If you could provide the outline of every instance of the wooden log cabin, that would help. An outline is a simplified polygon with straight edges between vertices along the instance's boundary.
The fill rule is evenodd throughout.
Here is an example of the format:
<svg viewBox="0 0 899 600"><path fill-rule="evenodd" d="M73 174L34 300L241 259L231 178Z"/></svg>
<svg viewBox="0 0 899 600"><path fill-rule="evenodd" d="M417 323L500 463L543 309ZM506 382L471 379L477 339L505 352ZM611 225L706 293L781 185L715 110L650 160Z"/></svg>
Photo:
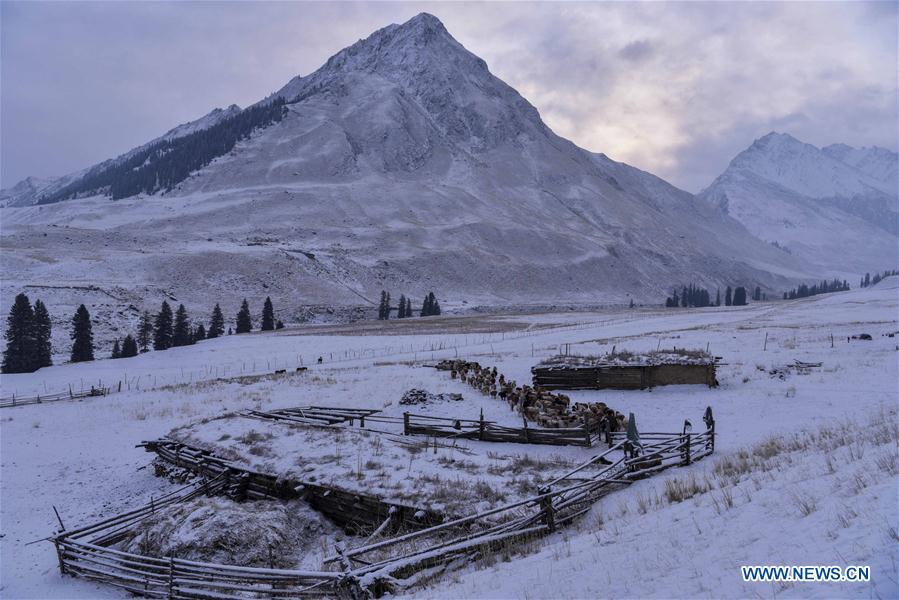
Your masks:
<svg viewBox="0 0 899 600"><path fill-rule="evenodd" d="M681 350L665 350L641 354L635 354L627 352L612 353L604 356L578 356L560 355L542 362L531 369L534 386L544 389L644 389L665 385L702 384L712 387L717 387L716 370L717 358L703 351Z"/></svg>

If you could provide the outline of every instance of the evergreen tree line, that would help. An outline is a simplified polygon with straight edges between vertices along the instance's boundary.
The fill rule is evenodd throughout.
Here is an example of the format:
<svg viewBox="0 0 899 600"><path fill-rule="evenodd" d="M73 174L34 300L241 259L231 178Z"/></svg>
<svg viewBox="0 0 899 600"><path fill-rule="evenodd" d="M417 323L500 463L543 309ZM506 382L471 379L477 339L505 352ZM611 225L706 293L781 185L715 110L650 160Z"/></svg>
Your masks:
<svg viewBox="0 0 899 600"><path fill-rule="evenodd" d="M810 286L803 284L783 294L783 299L794 299L807 297L825 293L841 291L847 291L851 288L846 280L841 281L835 278L833 281L823 281L819 284L814 284Z"/></svg>
<svg viewBox="0 0 899 600"><path fill-rule="evenodd" d="M665 306L669 308L678 307L698 307L721 306L720 290L716 290L714 303L711 299L710 293L705 289L693 284L682 286L681 293L675 288L671 296L666 298ZM747 304L747 293L745 287L741 286L733 289L728 285L725 292L724 305L729 306L739 306ZM755 290L754 299L762 299L763 295L758 285Z"/></svg>
<svg viewBox="0 0 899 600"><path fill-rule="evenodd" d="M31 373L43 367L52 365L51 324L49 313L41 300L36 300L33 307L27 295L19 294L15 299L7 320L6 338L6 348L3 354L1 373Z"/></svg>
<svg viewBox="0 0 899 600"><path fill-rule="evenodd" d="M159 312L154 315L145 310L140 318L136 335L127 334L122 341L115 339L110 357L114 359L132 357L149 350L151 345L154 350L165 350L172 347L192 345L201 340L219 337L225 334L225 319L218 303L213 307L208 331L201 322L193 327L185 306L181 304L174 313L167 301L163 301ZM4 373L22 373L33 372L42 367L52 365L51 330L50 316L43 302L37 299L32 307L28 295L18 294L7 318L6 345L0 370ZM73 342L70 357L71 362L93 361L95 348L90 313L82 303L72 318L71 338ZM235 332L228 328L228 334L252 332L253 322L248 303L245 298L237 314ZM276 319L271 299L266 297L262 313L260 330L265 331L284 328L283 321Z"/></svg>
<svg viewBox="0 0 899 600"><path fill-rule="evenodd" d="M692 283L688 286L683 286L679 296L676 288L670 297L666 298L666 307L705 307L713 305L708 290L699 287Z"/></svg>
<svg viewBox="0 0 899 600"><path fill-rule="evenodd" d="M424 299L418 316L424 317L429 316L436 316L441 314L441 309L438 301L434 293L430 292ZM391 302L391 297L389 292L382 290L378 310L378 320L388 320L392 311ZM401 295L397 304L397 318L408 318L414 316L411 298Z"/></svg>
<svg viewBox="0 0 899 600"><path fill-rule="evenodd" d="M213 339L225 335L225 322L223 313L218 302L214 307L210 316L208 331L201 322L194 327L182 303L173 315L171 308L167 301L163 301L160 310L153 318L147 310L142 316L138 331L137 341L142 352L147 351L152 340L153 350L164 350L174 347L191 345L204 339ZM248 302L245 298L236 315L234 329L228 328L228 335L248 333L253 330L253 319ZM283 322L275 317L272 300L268 296L264 303L261 319L260 330L267 331L284 328Z"/></svg>
<svg viewBox="0 0 899 600"><path fill-rule="evenodd" d="M268 103L248 108L233 116L224 119L212 127L170 140L161 140L126 158L108 161L94 168L83 177L64 187L52 195L40 198L39 204L48 204L71 198L100 192L109 194L114 200L142 193L152 193L159 190L169 191L195 171L207 165L214 159L231 151L237 142L249 136L255 129L264 127L281 120L286 110L284 99L279 97Z"/></svg>
<svg viewBox="0 0 899 600"><path fill-rule="evenodd" d="M875 273L873 277L871 277L870 273L866 273L860 282L860 287L865 288L878 283L883 279L889 276L899 275L899 271L895 270L886 270L881 274Z"/></svg>

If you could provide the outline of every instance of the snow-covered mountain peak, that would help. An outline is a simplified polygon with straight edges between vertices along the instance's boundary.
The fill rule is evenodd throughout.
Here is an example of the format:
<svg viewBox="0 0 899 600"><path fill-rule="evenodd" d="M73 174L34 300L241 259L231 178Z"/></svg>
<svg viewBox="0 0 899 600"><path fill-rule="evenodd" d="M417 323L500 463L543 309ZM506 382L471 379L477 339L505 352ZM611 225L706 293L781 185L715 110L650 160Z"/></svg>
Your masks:
<svg viewBox="0 0 899 600"><path fill-rule="evenodd" d="M757 236L826 269L849 273L884 267L871 267L880 264L891 268L895 263L899 213L897 209L896 153L877 147L855 149L845 144L834 144L821 149L786 134L772 132L760 138L733 159L726 170L699 196L739 221Z"/></svg>
<svg viewBox="0 0 899 600"><path fill-rule="evenodd" d="M296 77L275 94L290 103L316 97L332 97L351 96L360 85L375 85L377 93L391 93L411 99L427 112L446 138L470 151L494 147L522 134L534 137L547 133L537 110L513 89L490 73L485 62L454 39L436 17L423 13L400 25L394 24L381 29L332 56L322 67L310 75Z"/></svg>
<svg viewBox="0 0 899 600"><path fill-rule="evenodd" d="M736 156L719 179L760 179L809 198L852 198L873 193L896 194L895 187L861 169L857 165L844 161L844 155L856 151L850 147L841 145L827 152L784 133L772 132L752 142L751 146ZM857 162L864 162L862 156Z"/></svg>

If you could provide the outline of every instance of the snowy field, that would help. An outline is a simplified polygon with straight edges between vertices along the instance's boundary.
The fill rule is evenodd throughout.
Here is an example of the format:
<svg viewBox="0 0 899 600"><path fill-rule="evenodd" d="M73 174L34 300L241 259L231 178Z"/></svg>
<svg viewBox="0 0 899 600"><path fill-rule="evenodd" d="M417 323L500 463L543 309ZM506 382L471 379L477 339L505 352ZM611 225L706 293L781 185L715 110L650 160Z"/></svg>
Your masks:
<svg viewBox="0 0 899 600"><path fill-rule="evenodd" d="M562 350L577 354L676 347L705 349L722 358L717 387L681 386L642 391L571 391L572 401L602 401L622 413L634 412L641 431L679 431L687 417L698 432L706 405L714 409L719 440L713 457L630 486L603 499L580 525L550 537L513 562L477 565L412 593L429 597L496 597L523 598L605 596L704 597L897 597L897 473L888 466L898 447L880 435L862 435L879 427L896 432L898 338L885 335L899 331L899 283L892 277L875 287L793 301L705 309L616 311L519 316L457 317L368 324L356 334L348 325L228 337L129 359L50 367L33 374L2 376L2 396L49 393L101 384L123 389L106 397L0 410L2 488L0 554L3 598L68 598L117 597L117 591L59 575L52 544L38 541L59 529L53 506L69 528L141 504L173 487L147 468L153 457L134 445L195 421L237 410L316 405L382 409L386 414L401 414L400 397L410 388L463 394L465 400L411 408L415 412L475 419L482 408L486 418L512 426L521 422L506 404L426 366L441 358L464 357L492 367L523 384L530 381L530 366ZM738 567L755 564L872 565L871 584L743 584ZM856 432L853 443L789 445L775 453L750 450L770 438L823 429ZM692 498L671 501L666 485L699 481ZM766 458L736 473L719 463L742 454ZM795 360L823 363L806 374L783 369ZM557 450L573 461L596 452L583 447ZM860 332L872 335L872 341L847 339ZM278 369L288 369L286 375L254 377ZM499 452L529 452L524 446Z"/></svg>

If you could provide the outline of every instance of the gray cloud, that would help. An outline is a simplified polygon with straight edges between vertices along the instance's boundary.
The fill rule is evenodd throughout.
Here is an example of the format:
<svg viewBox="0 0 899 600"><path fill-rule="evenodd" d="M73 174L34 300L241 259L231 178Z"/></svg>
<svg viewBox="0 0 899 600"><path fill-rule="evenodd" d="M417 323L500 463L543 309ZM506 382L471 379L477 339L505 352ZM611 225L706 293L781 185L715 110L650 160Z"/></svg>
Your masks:
<svg viewBox="0 0 899 600"><path fill-rule="evenodd" d="M364 3L48 3L0 1L0 126L0 180L5 187L30 174L45 176L70 172L121 153L217 106L253 103L296 75L311 72L335 52L389 22L401 22L423 10L436 14L461 43L486 60L492 71L530 99L553 130L582 146L657 174L686 189L697 192L719 174L734 155L773 128L820 146L839 141L859 146L874 144L896 149L897 96L896 5L892 3Z"/></svg>
<svg viewBox="0 0 899 600"><path fill-rule="evenodd" d="M618 55L623 58L630 61L640 61L650 56L653 50L652 45L648 40L639 40L626 44L618 53Z"/></svg>

